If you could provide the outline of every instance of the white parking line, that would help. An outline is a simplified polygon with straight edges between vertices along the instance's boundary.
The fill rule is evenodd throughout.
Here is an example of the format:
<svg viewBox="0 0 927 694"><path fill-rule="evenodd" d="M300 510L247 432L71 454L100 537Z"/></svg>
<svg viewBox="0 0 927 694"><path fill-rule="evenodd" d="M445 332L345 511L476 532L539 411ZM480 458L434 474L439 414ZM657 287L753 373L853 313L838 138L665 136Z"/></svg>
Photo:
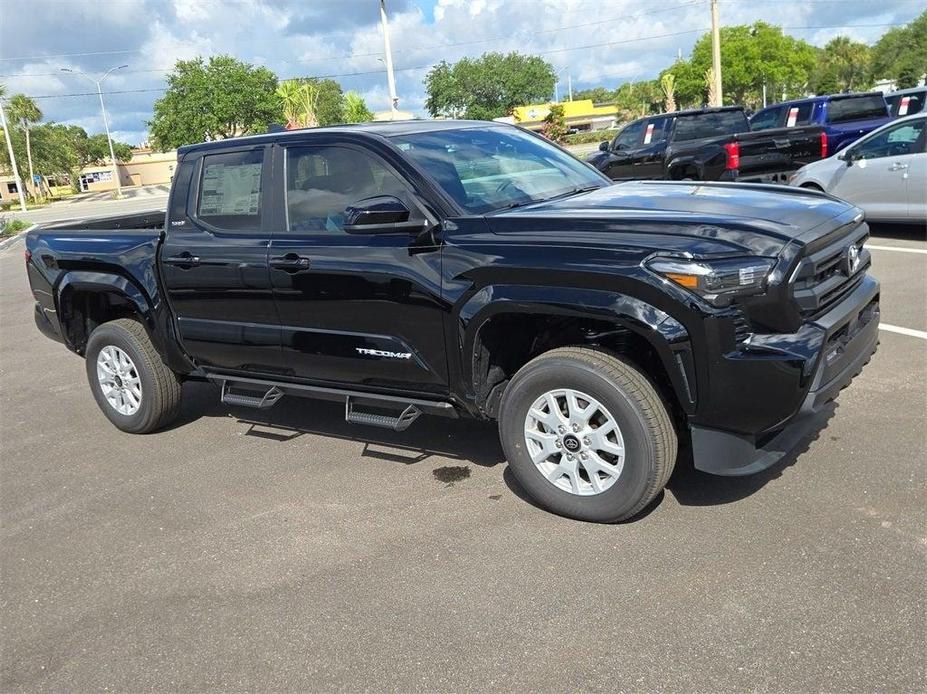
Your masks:
<svg viewBox="0 0 927 694"><path fill-rule="evenodd" d="M917 249L900 247L866 244L865 248L872 250L894 251L921 254L927 254L927 249Z"/></svg>
<svg viewBox="0 0 927 694"><path fill-rule="evenodd" d="M879 324L879 329L900 334L927 340L927 331L918 330L882 323Z"/></svg>

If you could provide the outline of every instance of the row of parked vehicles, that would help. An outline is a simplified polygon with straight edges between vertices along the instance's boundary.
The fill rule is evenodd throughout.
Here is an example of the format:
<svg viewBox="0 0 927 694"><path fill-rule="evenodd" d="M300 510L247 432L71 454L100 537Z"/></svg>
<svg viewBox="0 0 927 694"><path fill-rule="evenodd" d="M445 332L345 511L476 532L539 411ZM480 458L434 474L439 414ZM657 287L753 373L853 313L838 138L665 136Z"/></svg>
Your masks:
<svg viewBox="0 0 927 694"><path fill-rule="evenodd" d="M878 92L814 97L774 104L748 117L742 107L709 108L653 115L628 123L611 142L604 142L588 160L613 180L656 179L785 183L824 191L846 198L863 208L870 219L904 222L927 219L927 157L925 153L924 108L927 86L884 95Z"/></svg>

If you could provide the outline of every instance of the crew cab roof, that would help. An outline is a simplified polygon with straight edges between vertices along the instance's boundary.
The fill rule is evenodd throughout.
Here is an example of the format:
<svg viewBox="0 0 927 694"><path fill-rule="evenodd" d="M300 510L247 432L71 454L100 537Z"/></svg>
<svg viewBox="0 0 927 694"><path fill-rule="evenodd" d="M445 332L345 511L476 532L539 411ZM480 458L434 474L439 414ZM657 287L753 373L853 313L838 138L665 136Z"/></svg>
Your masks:
<svg viewBox="0 0 927 694"><path fill-rule="evenodd" d="M225 148L240 143L254 143L284 141L308 133L368 134L388 137L392 136L480 127L506 127L506 124L492 121L464 120L398 120L396 121L381 121L279 131L186 145L178 148L178 155L182 156L192 151L206 150L216 148Z"/></svg>

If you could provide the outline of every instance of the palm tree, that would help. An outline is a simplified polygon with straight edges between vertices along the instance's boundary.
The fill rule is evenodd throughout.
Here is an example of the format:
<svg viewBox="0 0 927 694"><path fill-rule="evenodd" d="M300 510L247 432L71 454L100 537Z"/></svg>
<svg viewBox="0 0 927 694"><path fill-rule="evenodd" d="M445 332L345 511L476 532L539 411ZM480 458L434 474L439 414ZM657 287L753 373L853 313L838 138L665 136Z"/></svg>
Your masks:
<svg viewBox="0 0 927 694"><path fill-rule="evenodd" d="M43 115L34 100L22 94L16 94L9 100L10 118L22 128L25 134L25 138L29 171L29 182L26 187L29 192L34 201L36 198L33 165L31 149L30 130L31 125L40 122Z"/></svg>
<svg viewBox="0 0 927 694"><path fill-rule="evenodd" d="M319 91L317 86L313 83L301 83L295 80L289 80L280 83L276 92L282 103L284 119L287 121L287 129L309 127L315 127L319 125L317 110Z"/></svg>

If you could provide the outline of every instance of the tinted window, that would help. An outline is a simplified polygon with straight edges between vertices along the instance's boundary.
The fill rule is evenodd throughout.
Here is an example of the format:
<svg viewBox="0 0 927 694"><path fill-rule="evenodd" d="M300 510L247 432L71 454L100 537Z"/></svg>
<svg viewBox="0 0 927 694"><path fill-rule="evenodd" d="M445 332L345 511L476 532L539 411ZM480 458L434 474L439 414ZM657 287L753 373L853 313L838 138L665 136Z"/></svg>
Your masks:
<svg viewBox="0 0 927 694"><path fill-rule="evenodd" d="M677 120L674 141L685 141L708 137L728 135L748 131L750 128L743 111L722 111L678 116Z"/></svg>
<svg viewBox="0 0 927 694"><path fill-rule="evenodd" d="M191 182L193 177L194 163L188 160L182 163L175 174L171 194L170 220L183 220L187 213L188 196Z"/></svg>
<svg viewBox="0 0 927 694"><path fill-rule="evenodd" d="M204 221L219 228L230 229L258 229L261 224L261 196L263 149L208 155L204 157L200 182L197 215Z"/></svg>
<svg viewBox="0 0 927 694"><path fill-rule="evenodd" d="M864 95L853 97L835 99L830 102L828 108L828 123L840 123L884 117L888 115L882 95Z"/></svg>
<svg viewBox="0 0 927 694"><path fill-rule="evenodd" d="M779 123L781 111L781 107L773 107L761 111L754 115L750 122L750 130L761 130L775 128L779 127Z"/></svg>
<svg viewBox="0 0 927 694"><path fill-rule="evenodd" d="M612 145L612 149L617 150L630 149L635 147L640 143L644 129L645 121L636 121L626 126L624 130L617 135Z"/></svg>
<svg viewBox="0 0 927 694"><path fill-rule="evenodd" d="M793 127L804 126L810 124L814 105L813 102L804 102L789 107L785 109L783 125L786 127Z"/></svg>
<svg viewBox="0 0 927 694"><path fill-rule="evenodd" d="M541 138L516 128L501 127L469 128L398 135L391 138L394 144L425 171L445 192L465 210L474 214L530 203L569 193L575 189L604 186L609 182L594 169Z"/></svg>
<svg viewBox="0 0 927 694"><path fill-rule="evenodd" d="M647 121L644 133L643 144L646 145L659 142L665 139L666 133L665 127L669 119L665 118L655 118Z"/></svg>
<svg viewBox="0 0 927 694"><path fill-rule="evenodd" d="M886 157L892 157L918 153L923 151L923 135L925 124L925 120L917 120L913 122L902 123L887 129L853 147L851 151L854 159L874 159Z"/></svg>
<svg viewBox="0 0 927 694"><path fill-rule="evenodd" d="M889 103L890 112L893 117L898 117L920 113L924 107L924 102L927 91L902 94L897 94L886 97L886 101Z"/></svg>
<svg viewBox="0 0 927 694"><path fill-rule="evenodd" d="M287 228L291 231L320 231L339 232L343 226L345 208L361 200L380 195L390 195L400 198L411 211L417 209L408 189L401 179L380 160L371 154L355 149L343 147L289 147L286 151L286 187Z"/></svg>

